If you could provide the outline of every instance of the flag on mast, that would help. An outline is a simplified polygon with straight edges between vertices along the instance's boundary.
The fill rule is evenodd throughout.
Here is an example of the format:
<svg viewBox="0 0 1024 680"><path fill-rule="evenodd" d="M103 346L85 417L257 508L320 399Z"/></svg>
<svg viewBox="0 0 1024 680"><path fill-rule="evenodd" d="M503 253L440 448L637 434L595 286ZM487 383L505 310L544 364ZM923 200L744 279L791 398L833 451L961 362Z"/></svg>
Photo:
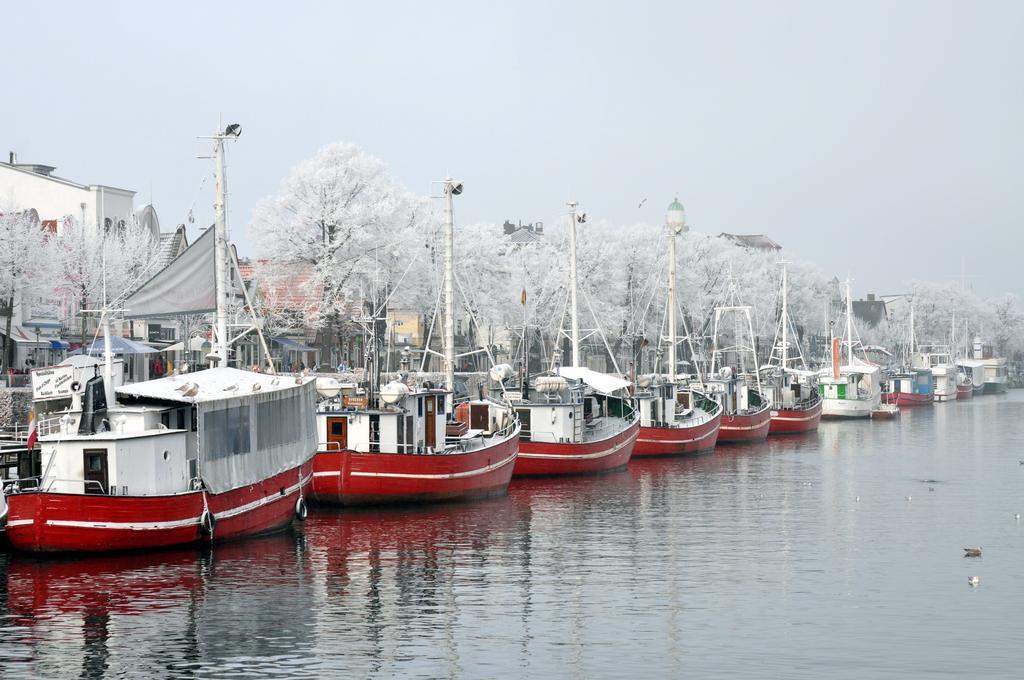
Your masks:
<svg viewBox="0 0 1024 680"><path fill-rule="evenodd" d="M26 444L26 449L31 449L34 447L37 440L37 421L34 409L30 409L28 416L28 436Z"/></svg>

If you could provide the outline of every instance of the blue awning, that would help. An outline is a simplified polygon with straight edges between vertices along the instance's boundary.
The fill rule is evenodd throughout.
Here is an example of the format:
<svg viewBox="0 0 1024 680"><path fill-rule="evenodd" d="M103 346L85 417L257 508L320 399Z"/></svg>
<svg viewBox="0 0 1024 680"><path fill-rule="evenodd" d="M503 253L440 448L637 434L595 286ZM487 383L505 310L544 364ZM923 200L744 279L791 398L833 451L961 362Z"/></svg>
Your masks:
<svg viewBox="0 0 1024 680"><path fill-rule="evenodd" d="M272 339L285 349L295 351L305 352L312 351L317 351L316 348L311 347L289 338L281 336L279 336Z"/></svg>
<svg viewBox="0 0 1024 680"><path fill-rule="evenodd" d="M159 351L152 347L118 336L111 336L111 349L114 354L142 354L155 353ZM104 340L101 338L96 338L86 349L86 354L97 356L104 354ZM82 352L81 348L72 354L77 354Z"/></svg>
<svg viewBox="0 0 1024 680"><path fill-rule="evenodd" d="M57 339L51 339L50 341L51 349L58 350L64 350L69 349L69 343L65 341Z"/></svg>

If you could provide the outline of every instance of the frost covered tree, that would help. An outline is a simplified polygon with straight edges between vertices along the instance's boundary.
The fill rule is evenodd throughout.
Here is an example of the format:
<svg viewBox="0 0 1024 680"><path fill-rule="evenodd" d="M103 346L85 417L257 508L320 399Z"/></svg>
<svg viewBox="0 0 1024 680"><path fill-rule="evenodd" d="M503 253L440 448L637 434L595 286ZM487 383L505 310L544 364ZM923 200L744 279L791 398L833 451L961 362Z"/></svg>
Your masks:
<svg viewBox="0 0 1024 680"><path fill-rule="evenodd" d="M125 226L107 231L100 231L73 218L66 218L54 238L49 239L47 251L53 271L53 285L57 296L62 300L66 326L73 326L72 317L84 310L97 308L107 305L115 309L124 298L153 274L154 254L157 246L149 230L142 228L133 220ZM80 341L85 345L87 326L83 315L80 327Z"/></svg>
<svg viewBox="0 0 1024 680"><path fill-rule="evenodd" d="M991 304L992 314L992 339L997 353L1005 358L1021 348L1021 338L1024 333L1024 316L1019 298L1010 292L993 300Z"/></svg>
<svg viewBox="0 0 1024 680"><path fill-rule="evenodd" d="M345 314L364 300L381 301L408 267L410 258L424 255L424 231L418 228L431 210L425 201L412 195L389 174L384 163L350 144L335 143L325 147L292 169L282 183L277 193L261 202L254 212L252 229L260 256L268 260L271 265L305 265L311 272L301 284L303 294L316 296L320 301L317 311L307 320L311 326L325 331L325 344L331 353L330 362L335 361L336 331Z"/></svg>
<svg viewBox="0 0 1024 680"><path fill-rule="evenodd" d="M20 297L37 295L45 290L45 285L50 276L49 267L50 260L47 255L47 235L32 211L0 211L0 309L5 310L5 350L0 357L0 374L11 367L14 355L14 342L10 340L15 301Z"/></svg>

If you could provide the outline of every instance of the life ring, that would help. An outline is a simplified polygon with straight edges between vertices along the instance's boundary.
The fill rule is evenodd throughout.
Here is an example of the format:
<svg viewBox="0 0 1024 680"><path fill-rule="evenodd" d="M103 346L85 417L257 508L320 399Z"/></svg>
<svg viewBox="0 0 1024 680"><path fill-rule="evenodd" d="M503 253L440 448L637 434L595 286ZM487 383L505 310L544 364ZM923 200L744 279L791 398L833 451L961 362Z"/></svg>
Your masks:
<svg viewBox="0 0 1024 680"><path fill-rule="evenodd" d="M295 514L296 518L300 521L305 521L308 515L308 509L304 499L301 495L297 500L295 506Z"/></svg>
<svg viewBox="0 0 1024 680"><path fill-rule="evenodd" d="M217 519L213 513L207 509L205 509L200 519L200 528L205 535L212 537L217 523Z"/></svg>

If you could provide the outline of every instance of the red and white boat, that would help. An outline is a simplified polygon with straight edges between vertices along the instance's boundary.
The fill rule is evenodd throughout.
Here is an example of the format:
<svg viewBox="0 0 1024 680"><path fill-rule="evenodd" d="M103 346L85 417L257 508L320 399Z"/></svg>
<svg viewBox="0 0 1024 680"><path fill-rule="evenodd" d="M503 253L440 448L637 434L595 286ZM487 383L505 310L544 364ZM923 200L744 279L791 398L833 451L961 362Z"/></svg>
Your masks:
<svg viewBox="0 0 1024 680"><path fill-rule="evenodd" d="M956 400L964 400L971 399L974 394L974 387L971 377L963 373L958 373L956 389Z"/></svg>
<svg viewBox="0 0 1024 680"><path fill-rule="evenodd" d="M640 457L703 453L713 451L718 439L723 407L698 391L680 386L676 381L677 360L676 279L676 237L687 230L684 208L677 198L668 206L666 223L668 228L669 258L666 312L668 326L667 349L667 380L658 375L642 376L638 381L634 399L640 418L640 432L632 455Z"/></svg>
<svg viewBox="0 0 1024 680"><path fill-rule="evenodd" d="M750 306L738 304L735 283L730 277L725 306L715 306L713 321L713 342L709 375L699 387L702 391L721 405L723 410L718 443L747 443L766 439L770 430L771 405L762 387L755 349ZM728 346L719 346L721 320L728 315L739 315L746 323L737 322L735 335ZM728 356L739 364L737 368L720 364ZM748 342L741 338L745 326ZM753 372L749 374L747 361L753 362L748 366Z"/></svg>
<svg viewBox="0 0 1024 680"><path fill-rule="evenodd" d="M560 367L560 350L554 350L554 375L538 376L532 386L537 398L531 398L529 379L523 378L522 392L513 403L522 426L520 449L513 476L575 475L606 472L624 467L630 459L639 431L639 420L628 393L630 381L580 366L580 335L577 298L578 293L576 255L577 223L585 222L585 214L577 214L575 201L569 204L569 309L571 317L571 333L567 334L571 344L573 366ZM511 367L503 367L504 374L511 377Z"/></svg>
<svg viewBox="0 0 1024 680"><path fill-rule="evenodd" d="M883 403L904 407L921 406L931 405L934 400L934 389L933 376L930 369L922 368L911 368L890 374L883 386L882 397Z"/></svg>
<svg viewBox="0 0 1024 680"><path fill-rule="evenodd" d="M601 473L623 468L631 457L639 432L639 420L625 391L631 382L584 368L560 367L553 376L538 376L533 389L540 394L536 399L513 402L523 429L519 454L513 474L517 477Z"/></svg>
<svg viewBox="0 0 1024 680"><path fill-rule="evenodd" d="M411 389L405 382L395 381L382 387L379 394L356 395L354 388L320 380L319 390L322 397L317 416L320 441L315 462L313 497L320 503L354 505L467 500L506 493L519 451L520 425L510 405L489 399L470 400L454 407L454 280L453 263L454 223L452 197L462 192L462 185L448 178L443 182L445 202L445 317L444 362L448 389L435 389L430 383ZM371 322L371 366L375 362L377 339L376 324Z"/></svg>
<svg viewBox="0 0 1024 680"><path fill-rule="evenodd" d="M704 387L708 395L722 405L723 409L718 439L718 443L746 443L765 440L769 434L771 423L771 404L760 391L750 386L742 379L734 376L731 370L727 373L721 373L720 378L706 381Z"/></svg>
<svg viewBox="0 0 1024 680"><path fill-rule="evenodd" d="M889 372L882 390L882 399L883 403L904 407L929 405L933 403L936 384L930 362L920 356L917 352L914 319L914 305L912 301L909 310L909 329L908 342L903 348L903 367Z"/></svg>
<svg viewBox="0 0 1024 680"><path fill-rule="evenodd" d="M633 457L642 457L707 453L713 451L718 440L723 408L716 402L698 391L669 382L644 385L641 379L635 397L640 417L639 435L633 453Z"/></svg>
<svg viewBox="0 0 1024 680"><path fill-rule="evenodd" d="M788 311L788 270L783 263L782 274L782 289L780 318L769 366L762 368L771 402L769 434L782 434L803 433L817 430L822 414L822 400L817 388L816 373L808 370L798 341L792 342L795 352L791 352L790 334L792 323ZM791 368L791 362L799 362L800 369ZM795 331L791 337L799 338Z"/></svg>
<svg viewBox="0 0 1024 680"><path fill-rule="evenodd" d="M5 484L7 536L13 548L33 552L95 552L152 549L243 537L279 529L306 513L304 493L312 477L316 442L315 395L312 379L283 377L228 368L228 267L237 266L227 244L224 141L238 137L240 126L230 125L214 136L217 192L215 227L195 244L129 296L126 305L135 316L162 317L215 310L216 348L207 358L219 367L121 386L114 379L109 310L102 310L104 358L102 377L89 365L61 367L57 372L33 374L36 400L67 399L67 408L38 423L40 454L36 474ZM258 323L251 328L263 339ZM252 307L243 288L247 309Z"/></svg>
<svg viewBox="0 0 1024 680"><path fill-rule="evenodd" d="M395 382L383 387L379 407L366 406L366 397L340 395L321 401L317 421L320 442L315 460L312 496L315 501L327 504L356 505L467 500L506 493L518 454L520 425L510 406L489 399L463 402L453 411L450 391L428 387L411 390L403 383Z"/></svg>
<svg viewBox="0 0 1024 680"><path fill-rule="evenodd" d="M38 475L6 484L7 535L13 549L37 552L95 552L151 549L242 537L279 529L305 514L304 492L312 477L315 446L314 397L312 382L224 368L213 369L118 387L117 404L106 408L113 399L100 376L89 380L73 397L74 405L58 417L39 424L42 473Z"/></svg>

